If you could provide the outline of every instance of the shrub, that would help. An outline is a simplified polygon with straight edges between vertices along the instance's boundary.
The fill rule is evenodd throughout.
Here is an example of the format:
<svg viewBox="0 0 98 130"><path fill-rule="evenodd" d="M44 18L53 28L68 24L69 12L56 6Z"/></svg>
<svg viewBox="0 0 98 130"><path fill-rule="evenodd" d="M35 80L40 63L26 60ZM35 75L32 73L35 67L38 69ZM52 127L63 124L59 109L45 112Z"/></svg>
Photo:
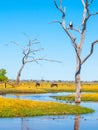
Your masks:
<svg viewBox="0 0 98 130"><path fill-rule="evenodd" d="M9 80L8 79L8 78L9 77L5 76L7 72L6 71L5 69L0 69L0 80L1 82Z"/></svg>

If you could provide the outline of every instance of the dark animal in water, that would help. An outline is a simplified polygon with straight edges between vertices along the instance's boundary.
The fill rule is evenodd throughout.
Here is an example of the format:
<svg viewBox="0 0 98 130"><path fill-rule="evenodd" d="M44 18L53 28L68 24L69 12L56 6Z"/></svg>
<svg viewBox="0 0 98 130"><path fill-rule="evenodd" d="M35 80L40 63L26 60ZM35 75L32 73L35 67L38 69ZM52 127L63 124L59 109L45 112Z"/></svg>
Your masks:
<svg viewBox="0 0 98 130"><path fill-rule="evenodd" d="M36 82L35 86L38 87L36 86L40 86L40 83Z"/></svg>
<svg viewBox="0 0 98 130"><path fill-rule="evenodd" d="M51 87L58 87L58 84L54 83L53 84L52 82Z"/></svg>

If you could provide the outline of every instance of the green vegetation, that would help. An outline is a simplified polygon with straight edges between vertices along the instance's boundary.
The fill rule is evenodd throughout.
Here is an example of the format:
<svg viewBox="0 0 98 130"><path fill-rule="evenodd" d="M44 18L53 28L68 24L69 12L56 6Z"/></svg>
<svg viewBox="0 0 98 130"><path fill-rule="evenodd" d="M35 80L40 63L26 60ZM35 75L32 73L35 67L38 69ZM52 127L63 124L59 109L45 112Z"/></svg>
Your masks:
<svg viewBox="0 0 98 130"><path fill-rule="evenodd" d="M93 112L94 110L86 108L79 106L71 105L67 104L63 104L50 102L43 102L24 100L14 99L10 99L0 98L0 117L17 117L34 116L51 115L56 115L73 114L79 114ZM51 88L51 86L52 82L40 82L40 86L36 87L35 82L20 82L19 86L15 85L15 82L11 82L13 81L10 82L14 85L13 86L9 84L6 85L6 89L4 83L0 84L0 92L1 94L6 93L18 93L16 94L23 93L39 93L56 92L62 92L71 91L75 91L75 87L74 83L57 82L58 86L59 87L55 87ZM82 94L82 101L98 101L98 94L93 93L91 94ZM82 91L84 90L94 92L95 90L98 91L98 85L97 83L95 84L82 84ZM69 95L67 96L62 96L56 97L57 99L69 101L74 101L75 97L74 96L76 95Z"/></svg>
<svg viewBox="0 0 98 130"><path fill-rule="evenodd" d="M0 69L0 82L4 82L8 80L8 78L9 77L5 76L6 74L6 70L4 69Z"/></svg>
<svg viewBox="0 0 98 130"><path fill-rule="evenodd" d="M98 93L91 93L87 94L82 94L81 97L81 101L98 101ZM74 101L75 97L75 95L73 93L72 95L62 96L56 96L55 98L60 100L73 101Z"/></svg>
<svg viewBox="0 0 98 130"><path fill-rule="evenodd" d="M33 81L33 82L26 81L22 82L20 82L19 86L18 84L17 86L15 81L13 81L8 82L10 83L6 82L6 87L5 89L5 85L4 83L0 84L0 93L46 93L53 92L51 93L56 92L75 92L75 85L74 83L64 82L57 82L55 83L59 86L58 87L54 86L55 87L51 87L52 82L44 82L46 81L42 82L40 80L40 86L37 86L36 88L36 82ZM82 83L82 92L98 92L98 83Z"/></svg>
<svg viewBox="0 0 98 130"><path fill-rule="evenodd" d="M19 117L34 116L51 115L56 115L73 114L80 114L94 112L94 110L87 108L79 106L64 104L52 102L44 102L36 101L26 100L14 99L10 99L2 98L1 96L0 101L0 117Z"/></svg>

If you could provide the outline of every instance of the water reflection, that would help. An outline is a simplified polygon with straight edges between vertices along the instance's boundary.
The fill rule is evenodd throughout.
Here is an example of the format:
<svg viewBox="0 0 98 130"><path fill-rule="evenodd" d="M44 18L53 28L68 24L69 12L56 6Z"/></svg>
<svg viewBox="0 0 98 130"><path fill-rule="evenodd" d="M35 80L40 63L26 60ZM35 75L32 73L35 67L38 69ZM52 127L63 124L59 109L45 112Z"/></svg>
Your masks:
<svg viewBox="0 0 98 130"><path fill-rule="evenodd" d="M30 130L25 119L26 118L21 118L21 130Z"/></svg>
<svg viewBox="0 0 98 130"><path fill-rule="evenodd" d="M11 119L5 118L0 118L0 130L51 130L49 129L54 130L85 130L89 129L90 130L95 129L93 130L98 130L98 103L96 102L82 102L81 105L87 107L94 109L95 109L95 113L86 114L82 115L78 115L74 116L73 115L53 116L35 117L21 118L9 118ZM5 95L4 97L16 98L29 99L35 100L52 101L57 101L49 96L63 95L67 95L69 93L59 93L51 94L53 93L49 93L47 94L37 94L19 95Z"/></svg>
<svg viewBox="0 0 98 130"><path fill-rule="evenodd" d="M79 130L80 120L80 115L76 115L75 118L74 126L74 130Z"/></svg>
<svg viewBox="0 0 98 130"><path fill-rule="evenodd" d="M67 129L72 130L81 130L79 129L80 121L80 115L75 115L77 116L73 116L72 120L71 117L69 118L66 116L55 116L39 117L35 118L37 117L31 118L21 118L21 130L42 130L40 129L44 130L48 130L52 129L57 130L69 130Z"/></svg>
<svg viewBox="0 0 98 130"><path fill-rule="evenodd" d="M8 94L2 95L3 97L8 98L15 98L26 99L35 100L48 101L58 101L54 98L51 97L56 96L60 96L72 94L73 93L61 92L63 93L59 92L61 93L52 93L38 94Z"/></svg>

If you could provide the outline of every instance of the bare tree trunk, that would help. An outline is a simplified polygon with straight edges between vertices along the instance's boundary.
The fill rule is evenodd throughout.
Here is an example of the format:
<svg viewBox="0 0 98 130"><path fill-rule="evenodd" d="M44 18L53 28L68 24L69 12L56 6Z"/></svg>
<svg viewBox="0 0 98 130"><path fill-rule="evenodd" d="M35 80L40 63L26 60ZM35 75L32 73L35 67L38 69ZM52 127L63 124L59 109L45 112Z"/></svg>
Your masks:
<svg viewBox="0 0 98 130"><path fill-rule="evenodd" d="M80 73L75 76L76 89L75 102L76 103L80 103L81 101L81 88L80 77Z"/></svg>
<svg viewBox="0 0 98 130"><path fill-rule="evenodd" d="M77 49L77 53L76 62L77 60L76 64L76 68L75 79L76 89L75 102L76 103L80 103L81 101L81 85L80 80L81 82L80 78L81 66L81 59L79 59L80 57L81 50L79 49Z"/></svg>
<svg viewBox="0 0 98 130"><path fill-rule="evenodd" d="M22 65L17 75L16 84L18 85L20 81L20 79L21 73L24 67L25 63L23 64Z"/></svg>

